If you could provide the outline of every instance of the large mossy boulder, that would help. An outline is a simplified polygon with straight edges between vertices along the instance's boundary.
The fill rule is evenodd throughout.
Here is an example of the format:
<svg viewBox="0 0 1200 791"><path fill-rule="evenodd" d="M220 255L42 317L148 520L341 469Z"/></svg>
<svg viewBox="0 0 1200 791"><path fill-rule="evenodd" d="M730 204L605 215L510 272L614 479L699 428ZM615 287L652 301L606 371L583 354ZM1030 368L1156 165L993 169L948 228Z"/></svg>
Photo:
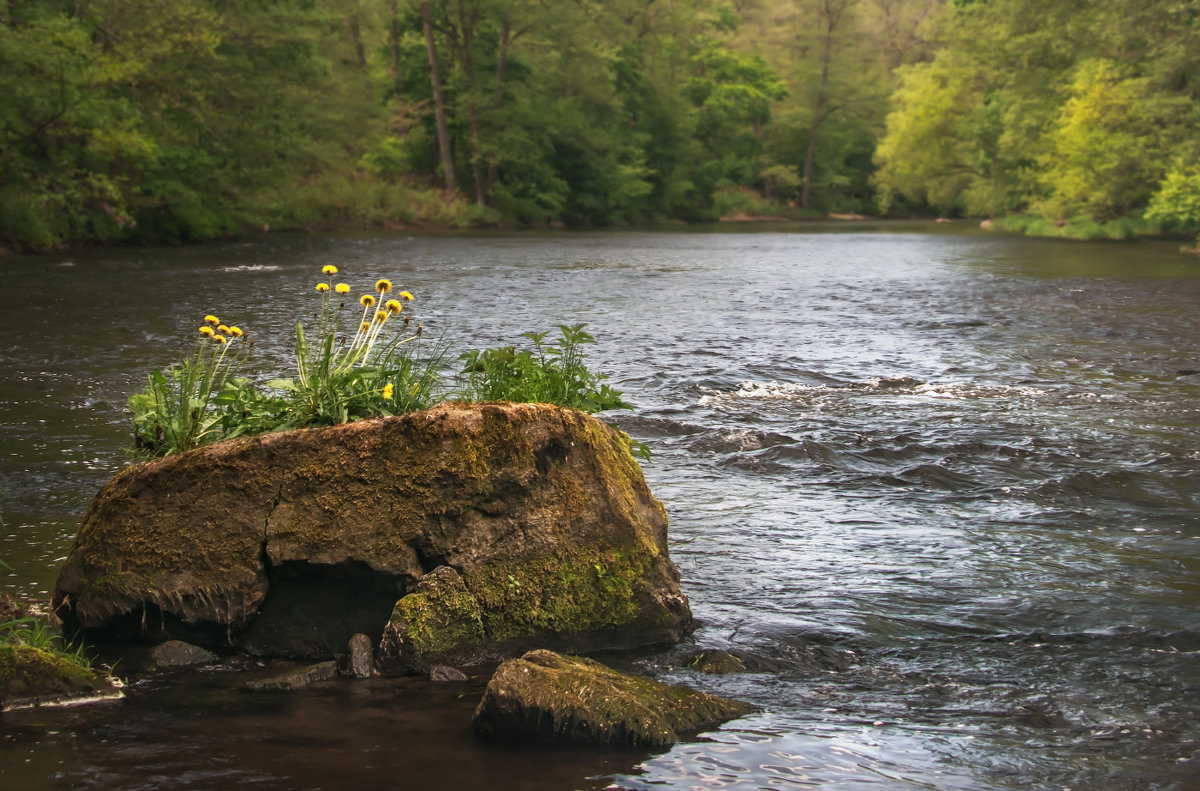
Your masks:
<svg viewBox="0 0 1200 791"><path fill-rule="evenodd" d="M753 711L748 703L713 696L684 686L662 684L651 679L620 673L593 660L557 654L547 650L536 650L501 664L493 676L475 713L475 730L484 738L540 744L577 744L637 748L661 748L675 743L682 735L702 730Z"/></svg>
<svg viewBox="0 0 1200 791"><path fill-rule="evenodd" d="M89 638L159 641L179 639L211 647L230 646L261 656L330 658L358 631L380 641L380 660L393 672L420 671L432 663L463 663L514 655L535 645L580 651L678 640L692 628L690 610L667 552L666 512L649 491L624 435L582 412L545 404L447 404L409 415L235 440L127 468L106 485L91 504L56 585L55 605L69 630L82 630Z"/></svg>

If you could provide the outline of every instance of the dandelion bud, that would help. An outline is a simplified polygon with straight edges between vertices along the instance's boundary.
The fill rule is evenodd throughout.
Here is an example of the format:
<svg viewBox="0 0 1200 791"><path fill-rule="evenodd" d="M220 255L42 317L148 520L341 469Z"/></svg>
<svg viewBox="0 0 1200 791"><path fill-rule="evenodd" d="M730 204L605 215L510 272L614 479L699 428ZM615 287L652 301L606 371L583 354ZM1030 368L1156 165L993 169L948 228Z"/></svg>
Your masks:
<svg viewBox="0 0 1200 791"><path fill-rule="evenodd" d="M392 287L392 283L386 279L379 279L375 285L375 289L381 293L387 293L391 291Z"/></svg>
<svg viewBox="0 0 1200 791"><path fill-rule="evenodd" d="M335 286L335 291L339 294L345 294L349 292L350 288L348 284L340 283Z"/></svg>
<svg viewBox="0 0 1200 791"><path fill-rule="evenodd" d="M360 303L365 307L372 307L375 303L375 299L373 295L365 294L360 299Z"/></svg>
<svg viewBox="0 0 1200 791"><path fill-rule="evenodd" d="M317 283L315 289L319 292L324 292L328 291L330 287L327 283Z"/></svg>
<svg viewBox="0 0 1200 791"><path fill-rule="evenodd" d="M333 265L325 265L322 269L323 274L336 274L338 271L337 267Z"/></svg>

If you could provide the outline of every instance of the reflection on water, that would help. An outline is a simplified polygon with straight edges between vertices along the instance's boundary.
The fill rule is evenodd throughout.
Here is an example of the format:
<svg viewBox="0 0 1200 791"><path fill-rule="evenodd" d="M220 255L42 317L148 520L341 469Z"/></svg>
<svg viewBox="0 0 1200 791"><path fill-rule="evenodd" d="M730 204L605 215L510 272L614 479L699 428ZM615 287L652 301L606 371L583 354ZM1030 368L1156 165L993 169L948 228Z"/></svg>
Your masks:
<svg viewBox="0 0 1200 791"><path fill-rule="evenodd" d="M638 408L608 417L654 451L646 478L670 512L672 550L701 626L692 644L615 659L645 673L751 701L762 711L658 756L499 750L475 744L465 726L479 692L410 681L337 684L270 700L235 690L241 667L135 686L124 703L84 710L6 715L0 726L0 782L34 788L368 787L581 788L1191 789L1200 781L1200 608L1200 382L1197 337L1200 267L1167 243L1071 243L879 223L795 234L789 227L708 232L286 237L192 248L97 251L62 257L0 259L7 287L2 329L16 342L0 348L0 446L2 589L45 597L87 502L124 460L124 398L147 372L184 352L200 316L212 312L250 329L262 370L286 366L291 323L313 309L313 274L331 261L355 285L386 275L416 293L418 318L462 347L503 343L562 322L587 322L599 340L592 357ZM703 676L685 669L684 656L697 647L735 650L755 670L731 676Z"/></svg>

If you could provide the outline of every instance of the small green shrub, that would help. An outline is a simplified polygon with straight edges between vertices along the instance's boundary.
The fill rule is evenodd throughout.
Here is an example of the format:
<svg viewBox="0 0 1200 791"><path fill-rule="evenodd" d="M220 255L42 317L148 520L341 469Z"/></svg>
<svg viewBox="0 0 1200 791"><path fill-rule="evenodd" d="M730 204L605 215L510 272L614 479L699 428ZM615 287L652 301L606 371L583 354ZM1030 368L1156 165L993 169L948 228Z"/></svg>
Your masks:
<svg viewBox="0 0 1200 791"><path fill-rule="evenodd" d="M326 280L315 285L321 301L311 335L299 321L295 329L295 377L272 379L260 385L240 373L246 350L242 329L221 324L215 316L206 316L199 344L191 357L166 369L151 372L146 389L128 398L133 418L134 454L155 458L238 436L309 426L332 425L370 417L387 416L428 408L444 396L439 373L447 353L444 343L422 349L423 325L401 315L413 295L405 290L385 300L393 285L386 279L378 280L372 293L361 296L362 316L347 329L343 326L349 317L343 298L350 290L349 284L333 282L336 266L323 267Z"/></svg>
<svg viewBox="0 0 1200 791"><path fill-rule="evenodd" d="M128 401L133 417L134 451L154 457L187 450L229 436L229 420L215 408L219 400L244 360L246 348L242 342L243 331L239 327L222 324L216 316L208 315L199 330L200 338L191 357L164 370L156 369L149 375L146 389L131 396Z"/></svg>
<svg viewBox="0 0 1200 791"><path fill-rule="evenodd" d="M517 349L514 345L482 350L469 350L461 356L465 381L463 396L470 401L511 401L549 403L572 407L589 412L633 408L621 398L623 393L601 382L607 377L588 370L581 346L596 341L585 329L585 323L572 326L559 325L561 336L553 346L545 342L546 333L523 333L534 344L532 349Z"/></svg>

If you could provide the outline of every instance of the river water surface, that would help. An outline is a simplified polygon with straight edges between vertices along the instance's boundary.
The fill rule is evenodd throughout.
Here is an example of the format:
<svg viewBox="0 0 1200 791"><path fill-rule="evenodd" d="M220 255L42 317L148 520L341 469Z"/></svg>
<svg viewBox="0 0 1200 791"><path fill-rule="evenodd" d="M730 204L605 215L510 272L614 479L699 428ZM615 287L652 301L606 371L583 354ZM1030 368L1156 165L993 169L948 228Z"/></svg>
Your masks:
<svg viewBox="0 0 1200 791"><path fill-rule="evenodd" d="M486 676L463 688L410 680L333 683L282 697L238 692L234 681L257 668L233 663L199 673L136 682L118 704L6 713L0 721L0 787L105 789L304 788L656 789L1193 789L1200 786L1200 367L1200 263L1170 243L1084 243L995 236L952 226L879 225L705 231L326 237L289 236L177 249L127 249L1 260L0 431L0 591L46 600L88 501L126 462L124 396L188 348L200 318L211 311L250 330L263 368L286 366L292 325L313 308L319 268L333 262L356 289L384 276L417 294L416 317L461 348L516 342L520 333L585 322L598 339L589 356L636 408L604 416L652 449L645 476L671 516L671 549L700 626L689 645L604 659L628 669L753 702L761 711L656 755L498 749L474 743L468 723ZM710 677L685 668L684 656L698 648L724 648L748 657L756 672Z"/></svg>

